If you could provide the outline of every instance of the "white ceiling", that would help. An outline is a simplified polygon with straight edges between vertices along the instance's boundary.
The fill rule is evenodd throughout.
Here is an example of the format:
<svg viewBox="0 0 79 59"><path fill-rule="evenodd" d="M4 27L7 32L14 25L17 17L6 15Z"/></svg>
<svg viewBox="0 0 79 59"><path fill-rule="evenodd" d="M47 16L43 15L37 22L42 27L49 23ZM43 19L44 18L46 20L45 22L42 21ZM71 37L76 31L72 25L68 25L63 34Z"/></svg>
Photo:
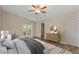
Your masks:
<svg viewBox="0 0 79 59"><path fill-rule="evenodd" d="M61 15L62 14L73 11L76 11L78 7L79 6L75 6L71 5L73 6L63 5L47 5L48 11L47 9L47 13L43 14L44 13L37 15L33 12L28 12L29 9L30 11L32 6L30 5L5 5L0 7L4 8L2 9L4 10L18 16L28 19L33 21L37 21L45 19L50 18Z"/></svg>

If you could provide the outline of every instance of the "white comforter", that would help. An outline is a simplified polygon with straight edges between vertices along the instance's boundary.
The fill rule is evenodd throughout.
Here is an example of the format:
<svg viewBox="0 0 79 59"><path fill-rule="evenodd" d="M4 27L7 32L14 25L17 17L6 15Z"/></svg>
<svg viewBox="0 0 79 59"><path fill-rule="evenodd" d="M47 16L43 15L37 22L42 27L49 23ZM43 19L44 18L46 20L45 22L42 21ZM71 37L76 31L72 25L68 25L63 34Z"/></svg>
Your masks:
<svg viewBox="0 0 79 59"><path fill-rule="evenodd" d="M3 46L0 45L0 54L31 54L31 53L28 47L24 41L17 39L13 40L13 43L15 43L15 46L13 48L7 49L7 47Z"/></svg>

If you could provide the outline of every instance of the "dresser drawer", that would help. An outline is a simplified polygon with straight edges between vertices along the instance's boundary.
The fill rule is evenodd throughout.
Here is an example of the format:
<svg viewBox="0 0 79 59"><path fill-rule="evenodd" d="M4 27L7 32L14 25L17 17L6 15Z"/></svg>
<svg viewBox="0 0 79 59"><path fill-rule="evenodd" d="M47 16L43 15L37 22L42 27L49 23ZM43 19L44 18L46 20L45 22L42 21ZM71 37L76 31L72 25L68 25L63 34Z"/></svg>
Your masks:
<svg viewBox="0 0 79 59"><path fill-rule="evenodd" d="M46 36L46 40L54 41L55 42L59 42L60 40L60 35L58 34L47 33Z"/></svg>

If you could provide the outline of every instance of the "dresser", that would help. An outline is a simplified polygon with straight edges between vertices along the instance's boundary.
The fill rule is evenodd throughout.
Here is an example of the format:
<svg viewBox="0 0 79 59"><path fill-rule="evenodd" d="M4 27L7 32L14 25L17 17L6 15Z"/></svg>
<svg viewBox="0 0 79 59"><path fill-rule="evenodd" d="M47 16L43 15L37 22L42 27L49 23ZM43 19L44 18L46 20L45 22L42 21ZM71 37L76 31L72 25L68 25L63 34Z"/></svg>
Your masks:
<svg viewBox="0 0 79 59"><path fill-rule="evenodd" d="M58 33L54 34L56 33L47 33L46 36L46 40L52 41L55 42L59 42L60 40L60 34Z"/></svg>

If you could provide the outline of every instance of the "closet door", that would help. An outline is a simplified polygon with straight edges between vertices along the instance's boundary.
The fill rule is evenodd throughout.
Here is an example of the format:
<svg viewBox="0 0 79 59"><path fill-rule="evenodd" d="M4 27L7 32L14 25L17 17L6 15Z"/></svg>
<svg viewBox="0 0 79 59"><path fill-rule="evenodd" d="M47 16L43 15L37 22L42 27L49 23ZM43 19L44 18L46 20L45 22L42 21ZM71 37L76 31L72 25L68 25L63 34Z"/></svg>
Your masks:
<svg viewBox="0 0 79 59"><path fill-rule="evenodd" d="M41 39L44 39L44 23L41 23Z"/></svg>

